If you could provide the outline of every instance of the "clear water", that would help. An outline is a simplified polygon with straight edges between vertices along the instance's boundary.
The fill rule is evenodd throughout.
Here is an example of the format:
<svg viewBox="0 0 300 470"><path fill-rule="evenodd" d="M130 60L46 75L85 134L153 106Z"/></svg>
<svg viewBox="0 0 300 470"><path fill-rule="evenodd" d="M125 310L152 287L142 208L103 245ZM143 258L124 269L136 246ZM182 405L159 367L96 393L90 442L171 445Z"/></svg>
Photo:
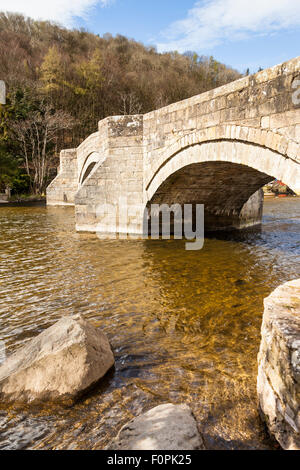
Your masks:
<svg viewBox="0 0 300 470"><path fill-rule="evenodd" d="M63 316L80 313L94 325L102 328L109 337L116 359L116 366L98 386L72 408L48 407L29 409L0 406L0 449L103 449L129 419L159 404L169 402L191 404L208 449L275 449L259 419L257 410L256 387L257 360L264 297L285 281L300 277L300 198L266 200L262 231L249 234L206 239L204 250L197 252L184 251L184 241L100 241L94 234L79 234L74 231L74 213L72 208L20 207L0 207L0 341L4 342L7 355L12 353Z"/></svg>

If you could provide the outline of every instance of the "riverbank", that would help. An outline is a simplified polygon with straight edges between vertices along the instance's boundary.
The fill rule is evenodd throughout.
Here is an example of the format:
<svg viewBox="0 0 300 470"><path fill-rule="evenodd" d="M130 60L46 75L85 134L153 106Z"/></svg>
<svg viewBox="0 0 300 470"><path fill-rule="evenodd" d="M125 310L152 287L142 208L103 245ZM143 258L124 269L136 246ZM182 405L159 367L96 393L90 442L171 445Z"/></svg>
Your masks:
<svg viewBox="0 0 300 470"><path fill-rule="evenodd" d="M265 199L274 198L299 198L300 196L288 194L282 194L268 193L264 193L264 197Z"/></svg>
<svg viewBox="0 0 300 470"><path fill-rule="evenodd" d="M19 198L15 198L17 199L11 198L9 201L5 202L0 202L0 208L3 207L19 207L17 206L23 207L44 206L46 205L46 197L31 197L25 198L27 197L23 197Z"/></svg>
<svg viewBox="0 0 300 470"><path fill-rule="evenodd" d="M46 204L46 197L21 197L19 198L14 198L16 199L11 198L9 201L5 202L0 202L0 207L6 207L25 206L23 207L36 205L45 206ZM287 195L283 194L281 195L277 195L273 193L266 193L264 194L265 200L274 199L278 199L282 198L287 199L300 199L300 196L292 195Z"/></svg>

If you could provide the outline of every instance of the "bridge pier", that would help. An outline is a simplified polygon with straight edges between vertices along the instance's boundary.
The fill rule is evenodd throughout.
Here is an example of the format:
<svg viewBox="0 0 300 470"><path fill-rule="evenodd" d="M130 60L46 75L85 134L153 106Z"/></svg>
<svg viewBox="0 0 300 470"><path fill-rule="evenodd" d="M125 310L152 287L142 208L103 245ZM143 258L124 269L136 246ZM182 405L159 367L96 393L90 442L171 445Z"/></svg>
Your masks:
<svg viewBox="0 0 300 470"><path fill-rule="evenodd" d="M262 221L264 194L262 188L252 195L246 203L245 203L240 211L233 210L225 214L223 213L213 213L205 212L205 230L208 232L241 230L255 227L261 225Z"/></svg>
<svg viewBox="0 0 300 470"><path fill-rule="evenodd" d="M92 171L79 188L75 196L76 218L76 231L88 231L102 233L128 233L142 233L143 225L142 217L143 209L143 116L124 116L108 118L103 122L98 123L102 136L101 161L93 167ZM127 231L127 220L125 216L128 212L129 228Z"/></svg>
<svg viewBox="0 0 300 470"><path fill-rule="evenodd" d="M60 156L60 165L57 176L50 184L47 188L46 194L47 196L47 205L51 205L55 206L62 205L74 205L75 195L78 190L78 174L77 149L71 149L69 150L62 150Z"/></svg>

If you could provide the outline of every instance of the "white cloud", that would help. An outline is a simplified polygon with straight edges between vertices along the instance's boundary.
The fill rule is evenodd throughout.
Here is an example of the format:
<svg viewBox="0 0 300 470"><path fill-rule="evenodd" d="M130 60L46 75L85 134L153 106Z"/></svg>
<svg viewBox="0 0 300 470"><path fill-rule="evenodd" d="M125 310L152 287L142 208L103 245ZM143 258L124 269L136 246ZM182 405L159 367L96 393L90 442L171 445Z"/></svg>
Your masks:
<svg viewBox="0 0 300 470"><path fill-rule="evenodd" d="M163 51L178 50L180 53L188 50L208 50L220 44L225 41L233 41L247 38L256 35L270 34L280 30L292 29L300 26L300 0L205 0L203 1L197 1L192 9L188 11L186 18L172 24L163 34L164 41L158 44L158 50Z"/></svg>
<svg viewBox="0 0 300 470"><path fill-rule="evenodd" d="M113 0L32 0L0 0L0 10L5 11L21 13L34 19L51 20L71 27L74 23L74 17L88 18L87 16L93 8L98 5L103 6L101 7L108 5Z"/></svg>

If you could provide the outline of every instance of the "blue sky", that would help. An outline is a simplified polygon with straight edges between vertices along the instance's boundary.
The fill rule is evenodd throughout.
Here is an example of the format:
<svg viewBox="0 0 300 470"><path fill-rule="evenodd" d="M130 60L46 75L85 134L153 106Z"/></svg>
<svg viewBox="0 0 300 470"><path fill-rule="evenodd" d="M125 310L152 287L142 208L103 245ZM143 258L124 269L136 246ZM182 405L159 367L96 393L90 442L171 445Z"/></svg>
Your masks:
<svg viewBox="0 0 300 470"><path fill-rule="evenodd" d="M53 20L70 27L83 27L99 35L109 32L114 35L118 33L142 42L147 45L155 45L160 52L171 50L185 51L194 50L200 55L212 55L217 59L243 72L249 67L253 73L260 67L266 68L299 55L300 33L300 0L152 0L51 0L47 4L37 0L0 0L0 10L18 11L35 18Z"/></svg>

